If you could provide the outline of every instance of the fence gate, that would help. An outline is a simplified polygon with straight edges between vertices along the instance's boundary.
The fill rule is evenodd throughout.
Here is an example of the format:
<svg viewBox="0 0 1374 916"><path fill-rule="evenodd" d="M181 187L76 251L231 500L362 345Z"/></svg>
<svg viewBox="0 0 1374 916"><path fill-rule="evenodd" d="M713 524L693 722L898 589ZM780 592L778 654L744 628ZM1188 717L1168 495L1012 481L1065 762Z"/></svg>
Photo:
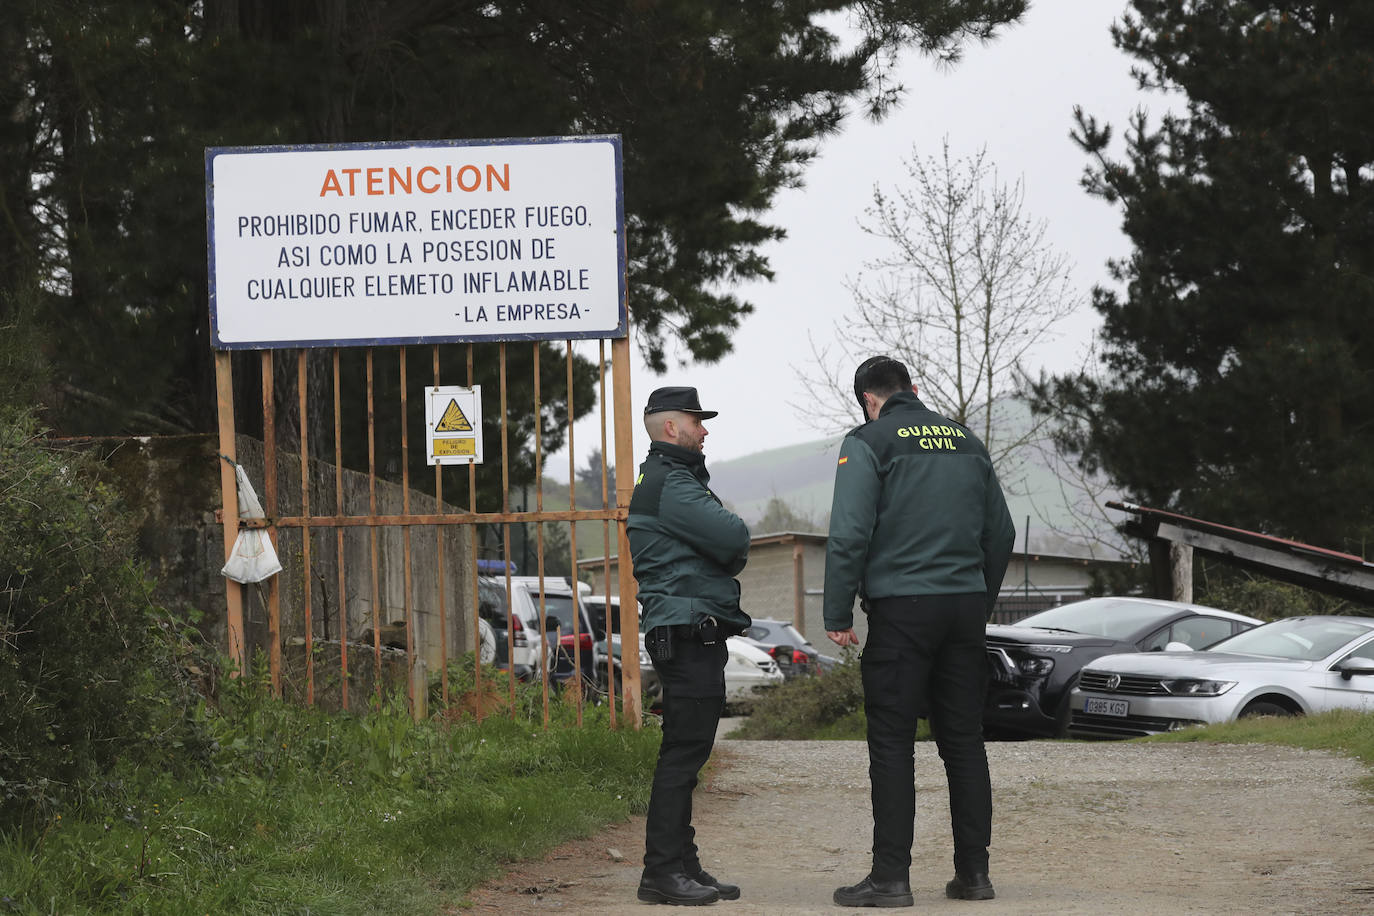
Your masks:
<svg viewBox="0 0 1374 916"><path fill-rule="evenodd" d="M466 704L478 717L517 709L514 678L496 674L532 644L559 645L571 666L577 707L598 692L636 728L640 722L638 617L624 521L634 478L620 138L597 136L522 140L207 149L211 330L216 364L226 557L243 528L266 527L284 571L247 587L226 579L228 652L244 671L264 657L274 691L303 702L353 710L384 700L386 685L404 683L412 713L425 716L432 688L448 710ZM605 562L601 590L609 593L611 556L619 555L620 632L627 648L616 660L608 633L587 634L580 613L557 631L550 593L564 572L575 584L579 543L597 542ZM572 419L594 398L600 409L600 461L578 469ZM545 438L568 448L568 492L545 495ZM236 468L242 466L261 499L264 518L240 518ZM536 575L537 635L517 607L517 576ZM451 696L450 663L471 652L475 662L460 696ZM547 723L551 687L549 654L535 660ZM514 506L512 478L533 482ZM591 639L604 635L607 651L590 654Z"/></svg>
<svg viewBox="0 0 1374 916"><path fill-rule="evenodd" d="M504 587L505 659L517 627L511 571L545 577L551 543L566 547L570 576L575 576L578 545L595 535L606 561L601 583L609 583L613 540L620 557L629 556L624 525L633 477L628 341L597 342L601 461L579 473L572 425L566 426L569 490L562 504L544 496L543 434L536 424L532 454L510 448L511 387L532 388L532 416L547 416L547 344L496 344L497 395L482 394L499 408L499 462L487 447L488 475L500 483L495 497L478 485L478 466L434 465L431 493L421 492L410 470L424 454L426 430L417 428L415 351L428 351L422 386L438 388L456 381L442 376L440 346L361 351L261 351L258 377L245 386L261 396L261 415L250 418L246 428L261 432L261 442L237 435L232 353L216 355L226 556L242 528L266 527L285 569L262 584L243 586L226 579L230 655L246 670L260 650L266 659L274 691L353 710L382 699L383 684L405 678L413 711L424 714L427 684L437 678L443 703L449 706L449 661L474 652L473 713L482 717L498 706L515 711L513 678L502 678L509 695L503 704L489 691L494 658L482 663L481 569ZM639 652L625 651L618 673L611 652L604 653L604 671L585 670L583 619L573 614L571 632L560 631L577 683L598 689L633 723L639 723ZM619 563L620 629L627 647L638 643L634 580L628 563ZM265 519L240 518L234 464L243 463L255 488L260 485ZM512 507L511 466L532 457L534 476L532 503ZM575 405L574 342L564 341L564 388L556 399L570 413ZM510 349L525 348L533 374L517 387L509 377ZM345 432L366 450L366 473L347 469ZM473 387L478 345L468 344L462 385ZM613 404L615 466L611 489L607 402ZM547 611L547 598L537 587L540 631L558 622ZM548 716L549 664L538 669ZM365 404L365 412L350 418L342 405L351 400ZM393 384L378 384L382 363L397 373ZM599 471L600 486L586 494L587 470ZM284 375L294 382L287 398L279 394L277 380ZM362 378L350 381L344 367L360 363ZM512 548L513 534L528 540L518 558ZM375 395L380 387L394 393L388 405ZM314 392L322 373L326 391ZM585 692L576 693L579 717Z"/></svg>

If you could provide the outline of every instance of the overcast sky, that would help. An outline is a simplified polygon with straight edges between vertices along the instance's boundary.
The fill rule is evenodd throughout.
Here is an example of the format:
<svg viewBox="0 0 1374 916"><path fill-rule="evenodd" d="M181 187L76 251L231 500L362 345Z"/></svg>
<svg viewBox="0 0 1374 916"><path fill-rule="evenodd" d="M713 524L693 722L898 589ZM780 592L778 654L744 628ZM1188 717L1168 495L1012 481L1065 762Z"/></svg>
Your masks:
<svg viewBox="0 0 1374 916"><path fill-rule="evenodd" d="M651 390L662 385L696 385L704 407L722 412L708 423L707 464L777 447L815 440L832 432L788 405L800 397L795 369L811 363L807 332L823 337L854 303L844 284L882 249L857 226L876 183L888 188L905 178L905 159L938 153L943 138L948 137L952 158L976 153L982 146L1004 182L1024 181L1026 216L1047 221L1047 241L1074 264L1073 278L1085 305L1061 326L1059 339L1039 353L1037 362L1051 371L1076 364L1099 322L1086 302L1092 285L1107 282L1105 261L1129 253L1118 210L1084 192L1079 184L1087 159L1069 138L1075 104L1115 127L1118 138L1134 108L1143 105L1156 117L1165 106L1161 99L1139 93L1129 73L1130 60L1113 46L1107 27L1126 9L1126 0L1036 0L1024 20L987 46L971 46L958 66L949 69L912 55L900 74L908 93L901 108L878 124L851 115L841 135L828 140L807 172L804 187L783 192L766 220L785 228L789 237L764 249L776 274L775 281L739 287L739 295L756 306L735 335L733 353L715 365L677 368L675 356L663 377L644 368L636 350L632 386L634 415L638 417ZM577 464L600 442L599 411L575 428ZM567 451L546 457L549 475L567 479ZM636 463L647 447L645 432L635 425Z"/></svg>

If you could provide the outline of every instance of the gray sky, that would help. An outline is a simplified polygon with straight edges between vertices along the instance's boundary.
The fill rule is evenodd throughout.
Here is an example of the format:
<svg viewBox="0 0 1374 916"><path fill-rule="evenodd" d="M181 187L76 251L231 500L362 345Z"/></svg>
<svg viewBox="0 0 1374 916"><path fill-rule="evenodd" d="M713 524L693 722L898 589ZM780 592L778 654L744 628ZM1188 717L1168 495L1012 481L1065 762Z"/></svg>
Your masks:
<svg viewBox="0 0 1374 916"><path fill-rule="evenodd" d="M1166 107L1162 98L1140 94L1129 74L1130 60L1113 46L1107 29L1126 7L1125 0L1037 0L1021 23L989 45L970 47L957 67L945 68L912 54L899 76L908 90L902 107L878 124L851 115L841 135L827 142L805 176L805 187L783 192L765 220L787 228L788 238L765 249L776 275L774 282L740 286L739 295L756 306L735 336L733 353L715 365L677 368L671 351L669 372L657 377L636 360L631 384L636 418L651 390L662 385L696 385L704 407L722 412L708 424L707 463L816 439L831 433L788 405L800 397L795 369L811 364L808 331L822 338L854 303L843 284L882 249L857 226L876 183L889 188L906 176L905 159L937 153L947 135L952 157L968 156L984 146L1003 183L1024 179L1026 216L1047 221L1047 241L1074 264L1073 278L1085 305L1059 327L1059 339L1038 353L1038 363L1051 372L1078 364L1099 321L1086 302L1092 285L1107 282L1105 261L1129 253L1118 210L1084 192L1079 183L1087 159L1069 138L1074 104L1114 126L1118 139L1131 112L1142 104L1156 116ZM579 463L600 443L599 411L576 426L574 447ZM549 475L567 479L567 451L546 458ZM635 425L636 462L648 445L642 426Z"/></svg>

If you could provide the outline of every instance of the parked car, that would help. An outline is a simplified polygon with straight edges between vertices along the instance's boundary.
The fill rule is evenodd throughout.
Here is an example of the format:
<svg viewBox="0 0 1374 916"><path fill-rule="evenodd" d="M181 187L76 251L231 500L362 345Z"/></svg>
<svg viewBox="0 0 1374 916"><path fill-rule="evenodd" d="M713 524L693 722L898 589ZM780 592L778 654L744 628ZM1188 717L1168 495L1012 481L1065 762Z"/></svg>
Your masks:
<svg viewBox="0 0 1374 916"><path fill-rule="evenodd" d="M759 696L759 689L778 685L784 681L784 675L775 659L761 648L738 635L727 638L728 657L724 672L726 688L725 707L737 709L749 707Z"/></svg>
<svg viewBox="0 0 1374 916"><path fill-rule="evenodd" d="M568 681L577 675L579 663L582 677L590 683L595 683L594 630L573 586L566 579L546 576L542 579L537 576L512 576L511 581L512 589L525 594L529 611L533 614L532 621L537 630L542 596L545 621L556 620L558 632L553 648L550 675L556 681Z"/></svg>
<svg viewBox="0 0 1374 916"><path fill-rule="evenodd" d="M1075 602L1035 614L1010 625L988 625L986 634L990 681L984 712L984 730L987 737L1061 736L1067 732L1070 710L1070 693L1084 665L1110 654L1130 652L1160 652L1172 643L1201 648L1261 624L1258 619L1210 607L1162 600L1125 597L1102 597Z"/></svg>
<svg viewBox="0 0 1374 916"><path fill-rule="evenodd" d="M776 661L785 678L814 675L822 671L820 654L813 644L789 622L777 619L753 618L752 624L740 636L763 649Z"/></svg>
<svg viewBox="0 0 1374 916"><path fill-rule="evenodd" d="M758 697L755 688L782 683L784 676L776 661L765 651L745 638L736 636L727 639L728 657L725 672L727 706L747 707ZM595 625L607 623L607 607L610 609L609 619L610 631L603 652L610 654L614 661L614 669L619 672L621 653L621 635L619 631L619 601L617 597L589 595L584 600ZM658 678L644 644L644 633L641 626L638 641L639 647L641 690L649 701L649 708L654 708L659 692Z"/></svg>
<svg viewBox="0 0 1374 916"><path fill-rule="evenodd" d="M1178 730L1191 725L1224 722L1257 715L1300 715L1336 709L1374 710L1374 617L1309 616L1281 619L1231 637L1204 651L1172 651L1151 655L1112 655L1097 659L1083 670L1080 683L1072 695L1071 734L1087 737L1133 737Z"/></svg>
<svg viewBox="0 0 1374 916"><path fill-rule="evenodd" d="M587 611L596 639L594 646L594 661L598 674L598 686L604 692L607 688L607 670L615 678L616 692L620 692L621 676L619 597L593 594L582 594L582 602ZM647 694L656 694L657 683L648 654L644 650L641 632L640 668L641 691ZM583 585L589 593L590 587Z"/></svg>
<svg viewBox="0 0 1374 916"><path fill-rule="evenodd" d="M513 588L508 601L504 576L478 576L478 607L479 629L484 626L491 631L492 657L489 662L485 631L482 635L481 657L483 664L492 664L501 669L510 669L519 680L531 680L540 677L541 657L546 665L551 659L552 647L538 630L538 613L530 604L527 593L523 589ZM550 618L545 625L556 634L558 626L557 618Z"/></svg>

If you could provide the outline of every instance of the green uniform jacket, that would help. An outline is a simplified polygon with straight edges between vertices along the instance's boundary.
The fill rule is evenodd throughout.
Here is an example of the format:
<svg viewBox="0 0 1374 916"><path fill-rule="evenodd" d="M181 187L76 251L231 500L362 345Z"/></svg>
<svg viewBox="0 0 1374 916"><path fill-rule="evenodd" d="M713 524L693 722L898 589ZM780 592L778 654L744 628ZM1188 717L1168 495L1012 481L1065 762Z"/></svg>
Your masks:
<svg viewBox="0 0 1374 916"><path fill-rule="evenodd" d="M998 595L1014 542L1014 527L986 448L968 429L930 410L911 392L899 392L886 399L877 419L852 430L843 441L837 467L826 556L823 617L827 632L851 628L856 592L868 598L986 592L989 615Z"/></svg>
<svg viewBox="0 0 1374 916"><path fill-rule="evenodd" d="M709 477L702 453L665 442L653 441L640 470L629 507L627 527L645 632L660 625L691 624L710 616L739 630L748 627L752 620L740 608L740 585L734 578L746 565L751 536L743 520L725 508L708 487Z"/></svg>

